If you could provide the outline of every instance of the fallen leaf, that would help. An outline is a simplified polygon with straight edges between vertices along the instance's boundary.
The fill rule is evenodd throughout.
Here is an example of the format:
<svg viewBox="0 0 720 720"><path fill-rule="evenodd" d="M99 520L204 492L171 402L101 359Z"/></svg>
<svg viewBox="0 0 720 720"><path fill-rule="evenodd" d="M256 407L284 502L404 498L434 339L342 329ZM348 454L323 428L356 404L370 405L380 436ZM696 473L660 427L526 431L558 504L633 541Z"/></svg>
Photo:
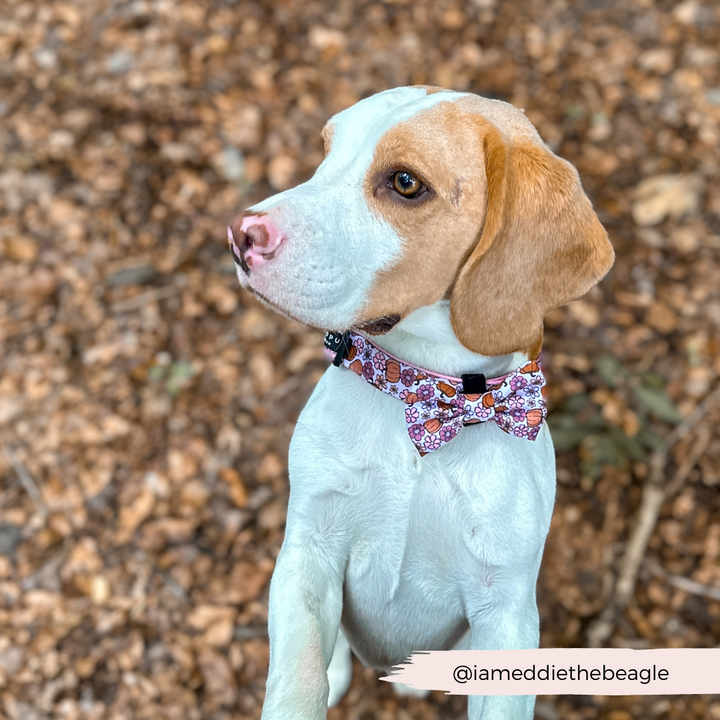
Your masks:
<svg viewBox="0 0 720 720"><path fill-rule="evenodd" d="M700 177L691 175L687 176L677 175L659 175L644 179L635 189L632 210L633 219L638 225L645 226L657 225L668 217L677 220L684 216L697 213L700 205L700 195L704 184Z"/></svg>

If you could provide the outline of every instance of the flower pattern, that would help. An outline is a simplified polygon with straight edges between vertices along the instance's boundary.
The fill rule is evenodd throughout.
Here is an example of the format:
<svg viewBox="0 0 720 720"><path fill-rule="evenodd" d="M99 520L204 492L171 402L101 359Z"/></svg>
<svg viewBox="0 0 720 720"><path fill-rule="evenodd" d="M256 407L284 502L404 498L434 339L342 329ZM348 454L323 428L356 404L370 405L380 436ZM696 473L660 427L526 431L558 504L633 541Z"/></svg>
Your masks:
<svg viewBox="0 0 720 720"><path fill-rule="evenodd" d="M425 453L431 452L440 448L442 444L441 439L437 436L433 434L428 434L423 440L422 447Z"/></svg>
<svg viewBox="0 0 720 720"><path fill-rule="evenodd" d="M488 408L484 407L476 407L475 411L477 415L481 421L486 421L495 415L494 409L492 407Z"/></svg>
<svg viewBox="0 0 720 720"><path fill-rule="evenodd" d="M416 424L408 427L408 432L412 440L415 441L419 440L426 432L424 426L421 424Z"/></svg>
<svg viewBox="0 0 720 720"><path fill-rule="evenodd" d="M421 400L429 400L435 397L436 391L432 385L428 384L423 384L418 387L416 391L417 396Z"/></svg>
<svg viewBox="0 0 720 720"><path fill-rule="evenodd" d="M365 379L372 382L374 377L375 373L372 362L368 361L363 364L363 370L362 374Z"/></svg>
<svg viewBox="0 0 720 720"><path fill-rule="evenodd" d="M538 360L501 377L488 380L486 393L467 396L463 393L463 384L461 378L448 378L417 368L391 356L361 335L351 332L349 338L352 344L349 355L341 363L348 368L353 361L358 365L356 372L378 389L406 403L405 414L408 435L421 455L437 450L445 443L453 439L464 425L493 420L505 432L519 438L535 440L547 413L541 390L546 383Z"/></svg>
<svg viewBox="0 0 720 720"><path fill-rule="evenodd" d="M537 398L541 395L541 390L540 386L534 385L529 385L525 388L525 392L528 398Z"/></svg>
<svg viewBox="0 0 720 720"><path fill-rule="evenodd" d="M417 409L413 407L410 407L405 410L406 421L408 425L412 425L412 424L416 423L419 418L419 413Z"/></svg>
<svg viewBox="0 0 720 720"><path fill-rule="evenodd" d="M439 431L439 437L442 442L447 442L454 438L458 431L453 427L448 425L443 427Z"/></svg>
<svg viewBox="0 0 720 720"><path fill-rule="evenodd" d="M521 395L512 395L507 398L510 408L517 409L525 407L525 398Z"/></svg>

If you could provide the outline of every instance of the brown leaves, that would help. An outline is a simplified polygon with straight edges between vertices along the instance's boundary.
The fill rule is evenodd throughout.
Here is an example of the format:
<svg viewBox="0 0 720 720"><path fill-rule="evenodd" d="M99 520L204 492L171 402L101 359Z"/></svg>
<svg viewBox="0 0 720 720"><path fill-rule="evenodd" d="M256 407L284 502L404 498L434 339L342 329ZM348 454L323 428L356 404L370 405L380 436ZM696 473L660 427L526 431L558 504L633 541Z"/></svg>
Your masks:
<svg viewBox="0 0 720 720"><path fill-rule="evenodd" d="M213 648L220 648L227 647L232 639L235 625L236 610L231 607L225 607L210 605L199 605L187 616L186 621L191 628L203 634L202 642Z"/></svg>
<svg viewBox="0 0 720 720"><path fill-rule="evenodd" d="M119 527L118 542L128 542L141 523L145 521L151 514L155 505L156 500L155 495L149 487L143 487L140 492L131 503L120 508L120 513L118 523Z"/></svg>
<svg viewBox="0 0 720 720"><path fill-rule="evenodd" d="M273 566L266 563L261 567L246 561L239 561L233 565L225 587L217 599L225 603L238 604L257 599L268 581Z"/></svg>
<svg viewBox="0 0 720 720"><path fill-rule="evenodd" d="M635 191L635 201L632 208L633 219L638 225L647 226L657 225L669 216L676 221L686 215L691 215L698 212L703 181L700 177L693 176L660 175L647 178L638 185Z"/></svg>
<svg viewBox="0 0 720 720"><path fill-rule="evenodd" d="M282 541L287 503L287 447L298 413L324 368L321 333L278 317L239 289L225 243L225 227L237 211L309 177L322 158L321 127L331 114L386 86L432 82L500 97L526 109L546 142L575 165L616 246L617 265L598 290L553 313L546 327L545 347L552 403L593 392L601 421L632 439L643 433L642 411L614 389L591 387L594 359L609 353L632 372L658 372L672 403L689 413L716 384L720 370L720 285L716 151L719 137L717 23L710 4L688 0L673 7L600 2L591 12L572 2L557 8L479 0L470 3L392 2L353 8L326 1L311 13L299 2L253 7L174 2L121 4L111 13L94 0L82 11L73 5L32 2L4 8L0 37L0 278L0 435L20 456L48 512L42 512L0 452L0 714L14 720L25 717L258 718L267 668L266 601L271 572ZM614 552L625 540L644 463L605 473L595 485L580 484L579 456L560 452L558 505L541 581L542 636L547 645L582 644L584 620L600 603ZM719 448L712 443L687 482L693 491L666 508L650 550L670 571L717 586ZM710 602L695 616L684 605L689 596L658 576L638 589L637 606L612 642L719 643L718 615ZM329 717L459 717L465 712L463 700L397 701L368 674L357 674L347 702ZM671 713L689 720L718 715L718 703L673 699L665 709L598 698L588 708L553 700L545 715L566 719Z"/></svg>
<svg viewBox="0 0 720 720"><path fill-rule="evenodd" d="M240 475L234 468L227 467L219 470L218 475L228 486L229 495L233 503L239 508L245 508L248 504L248 491Z"/></svg>

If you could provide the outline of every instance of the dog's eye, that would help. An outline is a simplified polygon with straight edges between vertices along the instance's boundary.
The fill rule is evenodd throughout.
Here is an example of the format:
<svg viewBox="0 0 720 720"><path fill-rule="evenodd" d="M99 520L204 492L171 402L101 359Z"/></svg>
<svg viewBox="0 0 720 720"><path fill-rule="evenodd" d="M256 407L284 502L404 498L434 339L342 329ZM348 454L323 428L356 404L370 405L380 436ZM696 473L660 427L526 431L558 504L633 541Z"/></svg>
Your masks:
<svg viewBox="0 0 720 720"><path fill-rule="evenodd" d="M421 181L411 173L406 171L400 171L393 174L391 178L392 188L405 198L413 198L417 196L423 191L424 187Z"/></svg>

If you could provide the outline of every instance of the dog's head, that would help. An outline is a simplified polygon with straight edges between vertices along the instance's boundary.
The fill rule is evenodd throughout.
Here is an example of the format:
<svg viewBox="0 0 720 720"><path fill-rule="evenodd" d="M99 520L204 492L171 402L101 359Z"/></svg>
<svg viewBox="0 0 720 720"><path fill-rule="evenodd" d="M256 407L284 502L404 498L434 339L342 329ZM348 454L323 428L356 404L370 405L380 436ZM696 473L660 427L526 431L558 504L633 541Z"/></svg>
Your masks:
<svg viewBox="0 0 720 720"><path fill-rule="evenodd" d="M460 341L471 350L488 356L539 348L543 317L548 311L582 295L608 271L613 261L613 250L581 186L576 170L549 150L523 112L506 103L434 88L410 87L390 90L366 99L330 119L323 130L327 156L310 181L265 200L235 218L228 233L241 284L278 311L318 327L339 330L358 328L381 333L420 307L449 298L453 328Z"/></svg>

